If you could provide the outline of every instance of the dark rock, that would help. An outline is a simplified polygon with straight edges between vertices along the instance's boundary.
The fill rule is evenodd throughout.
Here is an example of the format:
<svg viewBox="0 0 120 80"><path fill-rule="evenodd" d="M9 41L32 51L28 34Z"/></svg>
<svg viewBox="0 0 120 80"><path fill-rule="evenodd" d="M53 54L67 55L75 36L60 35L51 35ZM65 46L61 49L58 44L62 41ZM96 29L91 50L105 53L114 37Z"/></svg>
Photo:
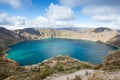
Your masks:
<svg viewBox="0 0 120 80"><path fill-rule="evenodd" d="M103 27L99 27L101 28L97 28L92 32L98 33L106 31L111 31L111 29Z"/></svg>
<svg viewBox="0 0 120 80"><path fill-rule="evenodd" d="M118 47L120 47L120 34L117 35L108 41L108 43L109 43Z"/></svg>
<svg viewBox="0 0 120 80"><path fill-rule="evenodd" d="M27 28L20 30L16 30L19 31L19 34L25 32L30 34L39 35L40 35L40 32L32 28Z"/></svg>

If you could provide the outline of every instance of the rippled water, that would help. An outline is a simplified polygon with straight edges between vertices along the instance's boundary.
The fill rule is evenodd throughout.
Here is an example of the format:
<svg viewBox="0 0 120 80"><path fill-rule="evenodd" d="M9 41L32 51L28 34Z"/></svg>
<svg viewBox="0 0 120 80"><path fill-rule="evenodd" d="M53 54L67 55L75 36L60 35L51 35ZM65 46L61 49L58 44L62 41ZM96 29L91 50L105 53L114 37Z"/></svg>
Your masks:
<svg viewBox="0 0 120 80"><path fill-rule="evenodd" d="M68 55L74 58L76 58L82 61L86 61L94 64L100 64L105 56L108 54L108 51L114 50L118 49L117 48L110 46L107 45L102 43L92 42L93 41L79 40L63 39L45 39L41 40L37 40L29 41L22 42L12 46L9 47L12 49L7 52L8 54L7 58L10 58L17 61L20 65L34 64L41 62L46 59L49 58L50 58L54 56L61 55Z"/></svg>

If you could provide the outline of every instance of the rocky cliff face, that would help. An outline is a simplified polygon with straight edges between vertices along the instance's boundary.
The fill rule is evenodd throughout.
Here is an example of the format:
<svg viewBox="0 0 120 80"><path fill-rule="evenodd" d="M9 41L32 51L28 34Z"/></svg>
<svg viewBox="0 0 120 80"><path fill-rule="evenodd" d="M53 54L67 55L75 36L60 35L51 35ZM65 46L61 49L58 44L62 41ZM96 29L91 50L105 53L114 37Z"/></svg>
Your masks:
<svg viewBox="0 0 120 80"><path fill-rule="evenodd" d="M19 36L13 31L8 30L2 27L0 27L0 52L1 52L6 49L8 49L8 47L7 46L14 43L18 42L23 39L19 38L21 37Z"/></svg>
<svg viewBox="0 0 120 80"><path fill-rule="evenodd" d="M104 28L100 27L102 28L90 29L88 29L80 31L76 31L62 30L46 29L41 29L37 30L33 29L29 29L17 30L16 33L22 37L26 38L27 39L36 39L51 38L62 38L77 39L81 39L85 40L98 41L106 43L109 43L116 46L118 46L120 47L120 44L118 44L116 45L116 41L118 43L120 40L120 36L116 30L113 30L108 28Z"/></svg>
<svg viewBox="0 0 120 80"><path fill-rule="evenodd" d="M0 27L0 80L2 80L8 77L9 76L14 75L19 72L17 71L20 67L17 62L14 61L6 58L3 56L5 55L4 51L7 50L9 45L12 44L16 43L22 40L14 31L11 31L4 28Z"/></svg>
<svg viewBox="0 0 120 80"><path fill-rule="evenodd" d="M118 34L112 38L107 42L111 44L112 44L112 45L120 47L120 34Z"/></svg>
<svg viewBox="0 0 120 80"><path fill-rule="evenodd" d="M108 56L106 56L104 62L100 65L96 68L107 70L114 71L118 70L119 72L120 68L120 50L115 50L117 51L110 51Z"/></svg>

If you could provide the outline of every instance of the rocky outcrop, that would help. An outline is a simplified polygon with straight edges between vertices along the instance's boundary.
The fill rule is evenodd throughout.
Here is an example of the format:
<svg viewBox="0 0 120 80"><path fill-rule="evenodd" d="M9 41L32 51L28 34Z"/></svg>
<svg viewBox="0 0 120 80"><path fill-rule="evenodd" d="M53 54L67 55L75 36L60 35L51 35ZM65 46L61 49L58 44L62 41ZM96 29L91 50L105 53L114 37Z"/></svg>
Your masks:
<svg viewBox="0 0 120 80"><path fill-rule="evenodd" d="M22 40L20 37L21 36L19 36L13 31L8 30L2 27L0 27L0 52L2 52L4 50L8 49L8 45L15 43L16 43Z"/></svg>
<svg viewBox="0 0 120 80"><path fill-rule="evenodd" d="M118 34L112 38L107 42L111 44L114 46L116 46L120 47L120 34Z"/></svg>
<svg viewBox="0 0 120 80"><path fill-rule="evenodd" d="M20 67L17 62L16 62L12 60L1 57L0 58L0 80L2 80L8 77L13 75L18 74L18 73L20 69Z"/></svg>
<svg viewBox="0 0 120 80"><path fill-rule="evenodd" d="M106 56L104 62L100 65L98 67L105 70L112 70L110 71L116 70L120 70L120 50L115 50L117 51L110 51L108 56Z"/></svg>
<svg viewBox="0 0 120 80"><path fill-rule="evenodd" d="M0 27L0 33L1 33L10 37L18 37L16 36L18 35L15 36L15 33L11 31L6 29L7 28Z"/></svg>
<svg viewBox="0 0 120 80"><path fill-rule="evenodd" d="M92 32L98 33L107 31L111 31L111 29L103 27L99 27L101 28L97 28Z"/></svg>

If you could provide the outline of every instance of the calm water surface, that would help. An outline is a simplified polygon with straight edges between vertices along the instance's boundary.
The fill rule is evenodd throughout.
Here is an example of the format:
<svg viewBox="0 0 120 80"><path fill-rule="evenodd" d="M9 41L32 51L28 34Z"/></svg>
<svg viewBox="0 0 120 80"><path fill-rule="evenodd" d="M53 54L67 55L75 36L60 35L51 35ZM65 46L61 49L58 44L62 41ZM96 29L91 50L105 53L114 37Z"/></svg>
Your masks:
<svg viewBox="0 0 120 80"><path fill-rule="evenodd" d="M110 46L107 45L102 43L92 42L93 41L79 40L63 39L45 39L41 40L37 40L29 41L22 42L12 46L9 47L12 49L7 52L8 54L7 58L10 58L16 61L21 65L23 66L29 64L35 64L41 62L46 59L49 58L54 57L52 56L63 55L68 55L74 58L78 59L82 61L86 61L94 64L100 64L105 56L108 54L108 51L114 50L118 49L117 48Z"/></svg>

